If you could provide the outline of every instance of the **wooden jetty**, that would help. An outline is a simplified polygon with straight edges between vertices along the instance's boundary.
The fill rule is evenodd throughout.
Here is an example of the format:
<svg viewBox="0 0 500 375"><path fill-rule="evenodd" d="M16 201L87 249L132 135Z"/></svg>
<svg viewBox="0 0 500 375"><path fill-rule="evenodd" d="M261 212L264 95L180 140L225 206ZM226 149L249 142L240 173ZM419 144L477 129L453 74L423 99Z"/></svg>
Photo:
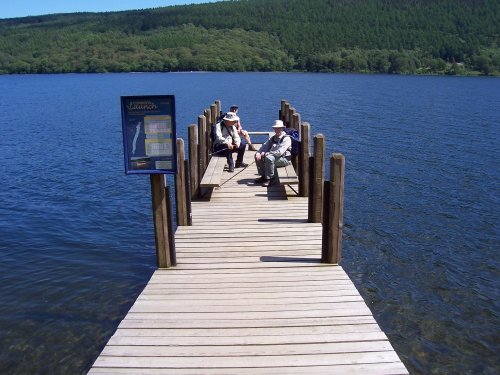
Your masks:
<svg viewBox="0 0 500 375"><path fill-rule="evenodd" d="M253 182L257 175L252 152L247 152L244 159L250 166L244 169L236 169L234 173L223 172L220 187L206 191L203 197L191 203L191 225L179 226L175 233L176 267L157 270L90 370L89 374L403 374L408 372L348 276L338 264L324 263L323 224L311 219L310 197L298 195L297 186L278 185L267 188Z"/></svg>

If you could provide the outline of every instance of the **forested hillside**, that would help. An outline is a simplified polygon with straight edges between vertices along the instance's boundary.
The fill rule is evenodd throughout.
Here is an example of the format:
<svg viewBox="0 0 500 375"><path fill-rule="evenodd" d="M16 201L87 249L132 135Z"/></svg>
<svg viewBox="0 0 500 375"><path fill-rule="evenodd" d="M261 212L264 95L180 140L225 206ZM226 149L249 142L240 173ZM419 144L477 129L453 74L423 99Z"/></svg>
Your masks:
<svg viewBox="0 0 500 375"><path fill-rule="evenodd" d="M0 73L118 72L139 71L298 71L460 74L498 75L500 71L500 0L241 0L196 5L165 7L147 10L122 12L62 14L0 20Z"/></svg>

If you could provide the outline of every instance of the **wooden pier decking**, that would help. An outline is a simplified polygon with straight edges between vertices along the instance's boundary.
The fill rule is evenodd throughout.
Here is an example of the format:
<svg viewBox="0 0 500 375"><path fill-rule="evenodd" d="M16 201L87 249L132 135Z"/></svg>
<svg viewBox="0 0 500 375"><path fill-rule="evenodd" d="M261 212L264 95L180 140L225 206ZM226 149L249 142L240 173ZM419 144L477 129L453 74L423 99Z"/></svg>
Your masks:
<svg viewBox="0 0 500 375"><path fill-rule="evenodd" d="M320 263L322 230L321 224L307 223L308 198L298 197L289 186L263 187L252 182L257 177L255 164L231 174L224 171L223 184L211 194L210 199L192 202L192 226L178 227L175 236L177 266L171 269L157 270L90 370L89 374L397 374L409 374L348 276L340 266ZM253 152L246 152L246 161L251 164Z"/></svg>

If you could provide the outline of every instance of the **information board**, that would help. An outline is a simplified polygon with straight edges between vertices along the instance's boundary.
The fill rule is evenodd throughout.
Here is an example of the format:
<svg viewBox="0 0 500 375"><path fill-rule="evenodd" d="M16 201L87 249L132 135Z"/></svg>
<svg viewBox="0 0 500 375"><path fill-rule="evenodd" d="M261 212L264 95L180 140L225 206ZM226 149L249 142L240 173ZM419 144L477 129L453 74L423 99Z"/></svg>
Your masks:
<svg viewBox="0 0 500 375"><path fill-rule="evenodd" d="M176 136L175 113L175 100L173 95L155 96L121 96L122 121L125 164L125 174L131 174L176 173Z"/></svg>

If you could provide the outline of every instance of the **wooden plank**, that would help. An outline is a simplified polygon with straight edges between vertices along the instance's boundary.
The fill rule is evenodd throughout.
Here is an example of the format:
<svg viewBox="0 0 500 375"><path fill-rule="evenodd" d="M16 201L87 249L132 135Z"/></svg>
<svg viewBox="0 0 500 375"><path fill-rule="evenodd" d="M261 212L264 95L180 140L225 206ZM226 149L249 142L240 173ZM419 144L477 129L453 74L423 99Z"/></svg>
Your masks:
<svg viewBox="0 0 500 375"><path fill-rule="evenodd" d="M279 184L282 185L298 184L298 177L292 164L289 165L284 167L277 168L277 172L279 179Z"/></svg>
<svg viewBox="0 0 500 375"><path fill-rule="evenodd" d="M169 319L152 320L126 319L121 322L119 326L120 330L119 336L176 336L199 335L199 329L222 329L227 330L233 328L240 328L238 329L251 328L256 329L261 328L265 328L268 335L276 331L281 329L285 335L289 333L289 327L303 327L310 334L319 327L326 328L339 331L328 333L342 333L351 332L348 327L353 327L360 330L364 329L368 332L376 332L381 333L373 317L369 315L363 316L350 316L321 318L279 319L262 319L251 321L247 321L203 319L184 321Z"/></svg>
<svg viewBox="0 0 500 375"><path fill-rule="evenodd" d="M170 356L178 357L193 356L207 357L214 356L235 356L294 355L299 350L302 355L352 353L372 352L376 346L377 351L389 351L393 349L388 341L359 341L361 342L321 343L322 344L315 343L301 344L300 350L296 344L278 344L264 345L242 346L237 345L229 346L225 345L211 346L202 346L198 345L186 346L175 346L171 345L165 346L133 346L129 345L113 346L107 346L101 354L105 356L135 356L133 357L162 356L167 349Z"/></svg>
<svg viewBox="0 0 500 375"><path fill-rule="evenodd" d="M200 183L200 187L216 187L220 186L222 178L223 171L226 164L226 158L222 157L213 156L210 161Z"/></svg>
<svg viewBox="0 0 500 375"><path fill-rule="evenodd" d="M333 370L331 366L309 366L281 367L277 366L273 367L265 367L257 368L253 367L247 368L238 368L210 369L204 368L202 373L206 375L232 375L236 374L243 375L281 375L285 374L290 375L332 375L332 370L334 374L351 375L397 375L408 374L404 366L399 362L383 362L385 363L336 365ZM199 375L200 369L182 369L178 368L174 369L164 368L129 368L107 367L105 368L93 368L88 374L93 375L105 374L136 375Z"/></svg>
<svg viewBox="0 0 500 375"><path fill-rule="evenodd" d="M305 355L260 356L257 358L250 356L240 356L234 357L228 356L206 357L193 356L183 357L166 356L156 357L123 357L101 356L97 359L95 365L99 367L135 367L142 368L146 367L161 368L192 368L199 369L207 368L250 367L259 367L288 366L333 365L357 363L370 363L393 362L400 360L393 351L375 351L366 353L345 353Z"/></svg>

